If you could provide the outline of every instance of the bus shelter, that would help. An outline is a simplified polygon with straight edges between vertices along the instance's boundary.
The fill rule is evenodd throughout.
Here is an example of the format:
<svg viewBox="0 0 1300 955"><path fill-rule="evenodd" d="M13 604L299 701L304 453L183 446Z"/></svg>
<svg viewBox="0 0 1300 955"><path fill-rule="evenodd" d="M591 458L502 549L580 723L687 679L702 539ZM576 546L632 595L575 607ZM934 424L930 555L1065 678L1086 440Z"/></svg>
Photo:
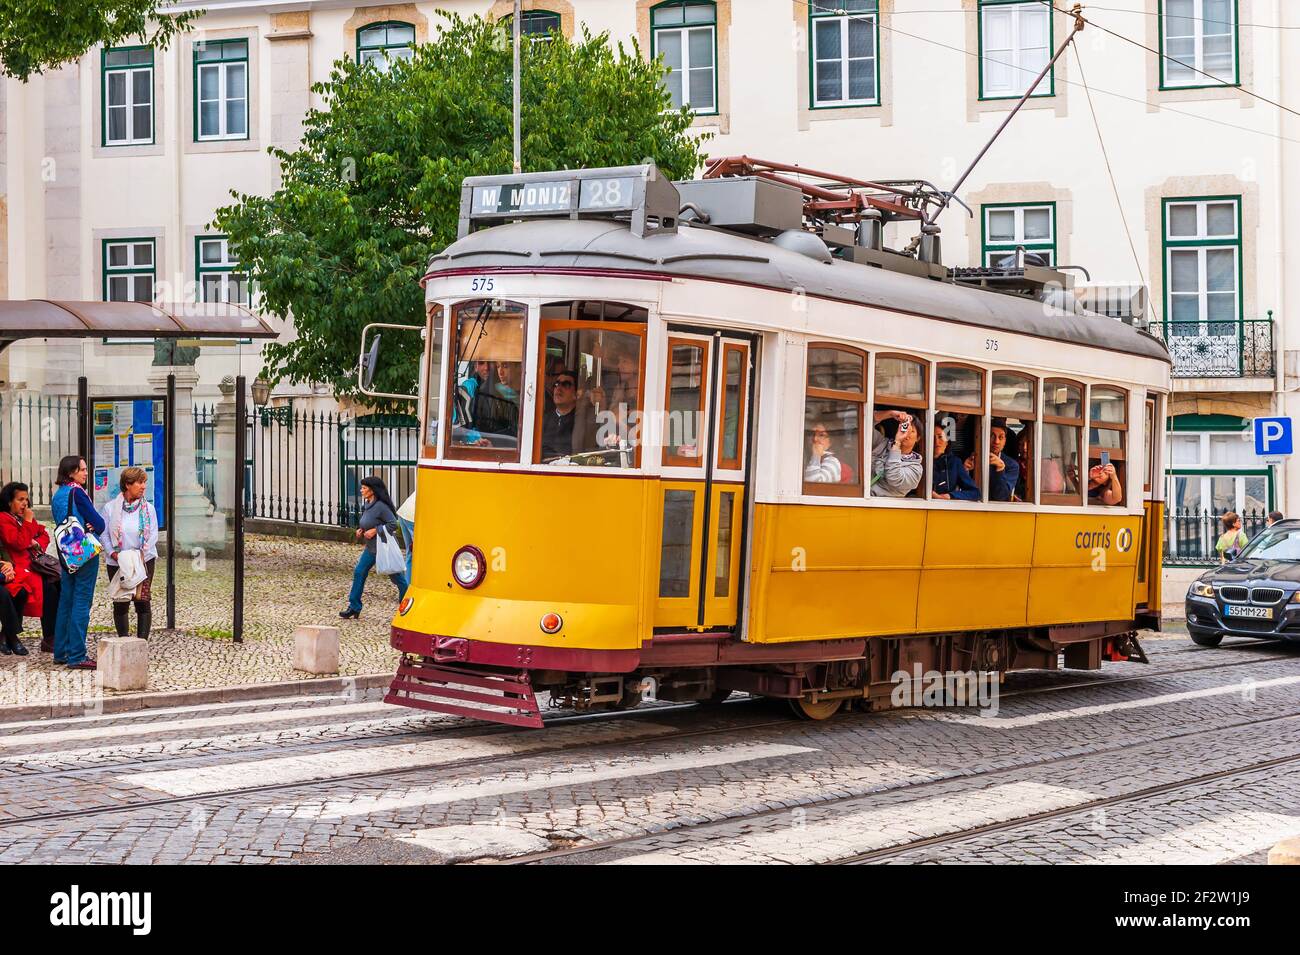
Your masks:
<svg viewBox="0 0 1300 955"><path fill-rule="evenodd" d="M46 521L60 457L75 453L85 458L91 472L87 489L100 507L118 493L122 469L142 466L150 478L147 492L159 514L160 575L165 588L167 628L185 627L186 609L228 600L232 610L231 638L242 641L244 573L243 558L244 489L247 431L235 424L247 420L248 381L261 369L261 344L280 335L279 326L241 306L222 304L162 304L26 300L0 302L0 484L18 480L28 485L38 518ZM195 401L212 408L201 452L195 429Z"/></svg>

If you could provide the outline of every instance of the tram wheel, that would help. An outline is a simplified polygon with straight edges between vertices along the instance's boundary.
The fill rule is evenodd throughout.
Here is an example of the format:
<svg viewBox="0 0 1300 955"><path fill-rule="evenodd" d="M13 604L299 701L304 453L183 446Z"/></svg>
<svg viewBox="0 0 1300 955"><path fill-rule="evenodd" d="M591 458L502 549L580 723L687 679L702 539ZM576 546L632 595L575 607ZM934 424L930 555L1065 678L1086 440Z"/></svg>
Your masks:
<svg viewBox="0 0 1300 955"><path fill-rule="evenodd" d="M821 700L813 703L806 698L797 698L789 701L790 707L794 714L801 719L819 721L828 719L840 710L843 703L843 699Z"/></svg>
<svg viewBox="0 0 1300 955"><path fill-rule="evenodd" d="M699 700L698 704L702 706L717 706L721 704L731 697L733 691L729 690L718 689L706 697Z"/></svg>

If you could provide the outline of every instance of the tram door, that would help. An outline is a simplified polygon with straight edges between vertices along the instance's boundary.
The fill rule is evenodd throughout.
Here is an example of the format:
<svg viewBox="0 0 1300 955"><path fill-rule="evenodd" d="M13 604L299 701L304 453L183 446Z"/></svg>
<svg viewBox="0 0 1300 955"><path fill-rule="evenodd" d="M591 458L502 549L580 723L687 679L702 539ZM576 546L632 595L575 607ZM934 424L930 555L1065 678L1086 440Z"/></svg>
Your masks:
<svg viewBox="0 0 1300 955"><path fill-rule="evenodd" d="M656 628L723 629L737 626L742 577L741 556L746 509L748 444L752 411L754 340L748 335L691 328L669 328L664 365L666 369L665 407L663 411L662 512L658 593L654 623Z"/></svg>
<svg viewBox="0 0 1300 955"><path fill-rule="evenodd" d="M1143 445L1143 515L1140 536L1135 591L1135 604L1140 608L1160 608L1160 579L1163 555L1162 537L1163 521L1163 505L1157 498L1160 485L1160 467L1161 435L1157 425L1161 421L1156 398L1147 398L1144 407Z"/></svg>

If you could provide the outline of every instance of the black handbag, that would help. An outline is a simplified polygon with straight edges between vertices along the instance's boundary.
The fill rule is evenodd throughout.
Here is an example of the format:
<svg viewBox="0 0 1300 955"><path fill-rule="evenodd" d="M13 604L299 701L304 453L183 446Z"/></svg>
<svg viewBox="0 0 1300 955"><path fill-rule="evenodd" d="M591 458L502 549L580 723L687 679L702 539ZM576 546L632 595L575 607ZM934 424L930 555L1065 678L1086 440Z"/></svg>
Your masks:
<svg viewBox="0 0 1300 955"><path fill-rule="evenodd" d="M54 581L61 580L61 565L59 559L50 555L34 544L30 550L30 567L32 571L42 577Z"/></svg>

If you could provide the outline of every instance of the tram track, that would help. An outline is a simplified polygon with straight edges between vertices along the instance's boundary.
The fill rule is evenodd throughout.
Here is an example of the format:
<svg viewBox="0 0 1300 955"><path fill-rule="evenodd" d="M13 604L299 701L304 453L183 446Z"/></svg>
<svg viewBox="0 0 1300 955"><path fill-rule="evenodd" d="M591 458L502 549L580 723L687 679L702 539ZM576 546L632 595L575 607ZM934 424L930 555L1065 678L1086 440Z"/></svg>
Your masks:
<svg viewBox="0 0 1300 955"><path fill-rule="evenodd" d="M1300 709L1288 713L1183 732L1085 752L1050 756L968 773L957 773L920 781L884 786L863 792L812 799L798 805L799 809L821 809L890 793L919 791L959 781L976 780L1104 755L1109 756L1130 750L1160 745L1192 737L1300 719ZM837 860L835 864L905 852L923 845L947 840L957 842L991 831L1013 828L1056 816L1067 815L1236 775L1300 761L1300 753L1235 769L1222 771L1115 796L978 827L941 837L934 837ZM515 865L543 864L567 858L585 856L639 843L666 833L705 833L711 830L790 813L792 808L788 803L778 806L724 818L676 825L660 833L640 834L557 848L500 860L491 860L490 864Z"/></svg>
<svg viewBox="0 0 1300 955"><path fill-rule="evenodd" d="M334 746L363 742L379 747L404 740L474 740L519 733L516 727L462 719L444 725L376 735L345 735L285 744L280 742L240 751L222 750L172 754L155 758L107 762L89 766L61 767L0 775L0 784L34 779L75 778L89 775L159 769L222 756L237 756L241 761L302 755ZM1204 671L1266 665L1280 659L1272 655L1259 659L1216 663L1108 679L1097 679L999 692L1000 700L1066 691L1148 682ZM662 704L647 709L563 714L545 719L545 729L596 722L645 722L670 714L707 712L695 703ZM776 726L802 726L807 724L785 716L779 719L686 731L692 733L718 733ZM727 709L771 705L761 698L741 696L723 704ZM634 737L589 745L623 745L675 738L671 733L647 739ZM14 759L60 756L58 752L15 754ZM547 755L557 751L555 747L530 751L520 756ZM347 775L318 780L322 784L359 778ZM870 715L883 716L912 712L904 709L880 711ZM326 706L304 711L304 719L327 710ZM384 771L388 774L429 768L419 766ZM464 762L442 764L447 768L462 768ZM0 826L13 823L0 817Z"/></svg>

